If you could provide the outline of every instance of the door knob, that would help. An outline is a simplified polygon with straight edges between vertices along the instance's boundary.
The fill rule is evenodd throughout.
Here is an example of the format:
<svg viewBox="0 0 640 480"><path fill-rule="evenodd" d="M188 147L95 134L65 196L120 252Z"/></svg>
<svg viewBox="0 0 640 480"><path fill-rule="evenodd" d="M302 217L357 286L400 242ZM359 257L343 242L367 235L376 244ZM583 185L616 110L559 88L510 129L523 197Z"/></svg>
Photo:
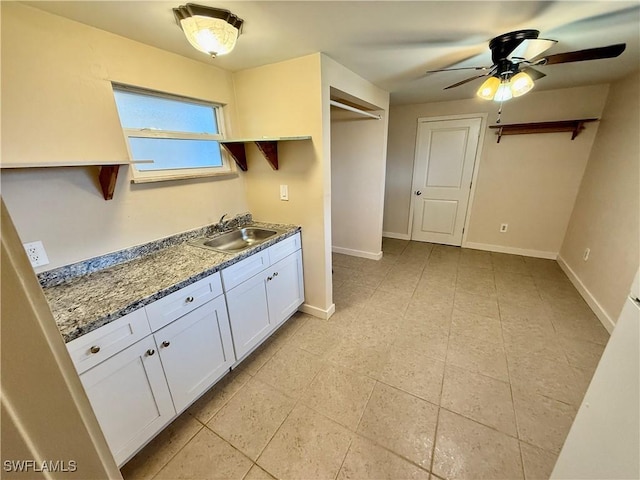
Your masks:
<svg viewBox="0 0 640 480"><path fill-rule="evenodd" d="M418 191L415 192L416 197L417 196L419 196L423 193L422 192L418 190Z"/></svg>

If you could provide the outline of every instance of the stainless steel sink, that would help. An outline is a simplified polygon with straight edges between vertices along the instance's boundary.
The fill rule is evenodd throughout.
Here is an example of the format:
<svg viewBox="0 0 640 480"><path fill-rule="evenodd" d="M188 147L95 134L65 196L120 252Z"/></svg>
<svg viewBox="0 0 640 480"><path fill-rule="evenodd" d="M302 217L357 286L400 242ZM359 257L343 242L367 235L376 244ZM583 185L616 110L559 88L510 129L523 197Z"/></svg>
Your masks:
<svg viewBox="0 0 640 480"><path fill-rule="evenodd" d="M281 231L256 227L245 227L222 234L212 238L201 238L188 242L193 245L214 250L225 253L237 253L260 244L281 233Z"/></svg>

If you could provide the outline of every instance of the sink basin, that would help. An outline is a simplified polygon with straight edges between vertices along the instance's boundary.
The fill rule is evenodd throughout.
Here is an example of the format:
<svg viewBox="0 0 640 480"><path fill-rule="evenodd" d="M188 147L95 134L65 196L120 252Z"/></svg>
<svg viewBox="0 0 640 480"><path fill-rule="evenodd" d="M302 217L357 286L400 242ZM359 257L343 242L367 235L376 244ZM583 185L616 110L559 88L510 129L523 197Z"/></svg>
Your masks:
<svg viewBox="0 0 640 480"><path fill-rule="evenodd" d="M269 239L282 232L270 229L265 229L257 227L246 227L222 234L213 238L203 238L192 241L191 244L205 248L207 248L225 253L237 253L259 244L263 243Z"/></svg>

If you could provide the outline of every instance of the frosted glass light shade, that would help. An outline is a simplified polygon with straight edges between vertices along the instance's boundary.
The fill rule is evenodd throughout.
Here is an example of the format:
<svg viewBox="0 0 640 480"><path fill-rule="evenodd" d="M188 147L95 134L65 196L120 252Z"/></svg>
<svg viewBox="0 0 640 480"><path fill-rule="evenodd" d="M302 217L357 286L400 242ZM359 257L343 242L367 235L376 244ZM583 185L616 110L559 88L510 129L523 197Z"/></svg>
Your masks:
<svg viewBox="0 0 640 480"><path fill-rule="evenodd" d="M534 86L534 82L528 74L524 72L520 72L511 78L511 92L514 97L518 97L525 94L531 90Z"/></svg>
<svg viewBox="0 0 640 480"><path fill-rule="evenodd" d="M196 49L213 57L229 53L235 46L237 39L241 32L243 20L227 10L193 4L190 3L173 9L174 15L178 24L181 28L190 44Z"/></svg>
<svg viewBox="0 0 640 480"><path fill-rule="evenodd" d="M499 102L510 100L513 96L511 90L509 82L501 83L500 84L493 99L494 101Z"/></svg>
<svg viewBox="0 0 640 480"><path fill-rule="evenodd" d="M229 53L235 46L239 34L239 30L222 19L198 16L194 16L181 20L181 26L189 43L198 50L213 56L223 55Z"/></svg>
<svg viewBox="0 0 640 480"><path fill-rule="evenodd" d="M492 76L485 81L480 87L477 92L477 96L486 100L492 100L500 85L500 80L497 78Z"/></svg>

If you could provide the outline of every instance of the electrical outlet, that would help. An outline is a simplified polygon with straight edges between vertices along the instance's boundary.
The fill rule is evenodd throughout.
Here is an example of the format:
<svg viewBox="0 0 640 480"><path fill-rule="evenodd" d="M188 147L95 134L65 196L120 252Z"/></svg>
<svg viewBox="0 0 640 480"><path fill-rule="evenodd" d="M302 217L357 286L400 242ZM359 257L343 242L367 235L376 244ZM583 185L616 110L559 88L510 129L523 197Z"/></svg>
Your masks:
<svg viewBox="0 0 640 480"><path fill-rule="evenodd" d="M590 249L588 248L586 248L583 254L583 260L586 261L588 260L590 253Z"/></svg>
<svg viewBox="0 0 640 480"><path fill-rule="evenodd" d="M43 245L42 241L34 241L36 242L24 243L23 245L25 249L32 266L35 267L46 265L50 263Z"/></svg>
<svg viewBox="0 0 640 480"><path fill-rule="evenodd" d="M288 201L288 185L280 185L280 200L284 201Z"/></svg>
<svg viewBox="0 0 640 480"><path fill-rule="evenodd" d="M499 233L506 233L508 229L508 224L504 223L500 225Z"/></svg>

